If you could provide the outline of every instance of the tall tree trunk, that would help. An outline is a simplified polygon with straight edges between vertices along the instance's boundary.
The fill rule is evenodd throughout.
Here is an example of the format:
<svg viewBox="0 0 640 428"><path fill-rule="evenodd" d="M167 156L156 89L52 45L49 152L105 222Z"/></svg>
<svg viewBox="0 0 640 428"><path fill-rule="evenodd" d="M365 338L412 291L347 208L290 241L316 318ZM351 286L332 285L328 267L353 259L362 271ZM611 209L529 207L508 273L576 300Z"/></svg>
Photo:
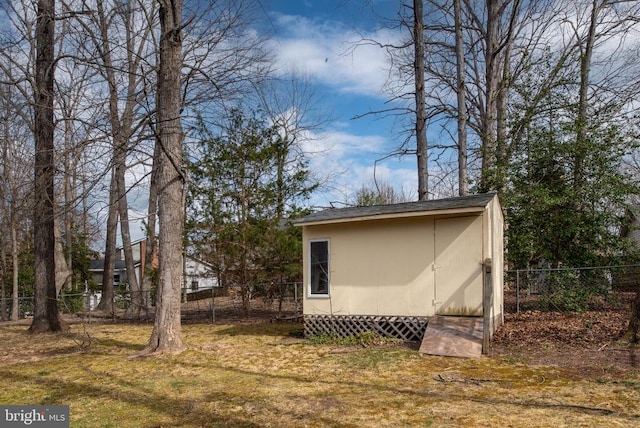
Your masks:
<svg viewBox="0 0 640 428"><path fill-rule="evenodd" d="M4 163L0 176L0 208L3 212L0 215L0 226L8 218L9 227L12 222L10 221L12 210L9 204L4 205L8 198L4 195L10 193L10 187L8 184L11 171L11 162L8 158L8 138L5 137L8 133L8 120L3 120L3 138L0 139L3 142L1 155ZM8 279L7 266L8 268L5 240L7 235L1 227L0 230L0 316L0 320L5 320L7 307L6 294L8 283Z"/></svg>
<svg viewBox="0 0 640 428"><path fill-rule="evenodd" d="M509 22L509 26L506 32L505 38L501 46L501 53L496 59L496 63L501 65L501 71L496 69L496 74L499 75L496 90L496 153L495 157L496 163L495 183L494 190L501 192L505 186L507 181L506 172L510 156L510 152L507 146L508 131L507 118L508 93L511 86L511 58L515 33L514 26L520 11L521 0L513 0Z"/></svg>
<svg viewBox="0 0 640 428"><path fill-rule="evenodd" d="M143 297L139 285L133 257L132 245L128 213L128 205L125 186L125 164L126 142L121 142L116 150L119 152L117 156L116 165L116 174L117 202L120 224L122 244L127 274L127 280L131 297L130 304L125 313L125 317L138 318L143 312L146 317L146 309L143 304Z"/></svg>
<svg viewBox="0 0 640 428"><path fill-rule="evenodd" d="M112 50L109 34L110 19L105 12L102 2L98 2L96 6L99 30L99 37L95 37L97 47L103 67L102 73L109 88L109 120L111 127L111 135L113 142L113 158L115 174L111 177L116 182L117 196L115 201L117 205L128 284L131 294L131 305L126 309L125 317L138 318L142 314L147 315L147 309L136 271L133 256L128 211L128 206L125 177L127 167L126 164L133 124L134 106L137 99L137 75L140 58L132 53L137 49L132 41L132 9L128 3L123 5L119 12L125 19L125 38L129 56L126 65L127 81L125 102L120 116L120 107L122 103L120 92L122 89L116 76L116 68L113 63ZM140 39L146 40L146 36ZM139 42L144 45L143 41Z"/></svg>
<svg viewBox="0 0 640 428"><path fill-rule="evenodd" d="M11 253L12 294L11 303L11 320L17 320L19 316L19 258L18 227L18 209L15 192L16 192L15 174L16 162L17 157L13 153L9 153L8 143L12 140L9 131L9 121L4 122L4 133L3 158L5 162L3 170L4 176L3 180L6 187L2 187L3 195L3 201L9 200L7 206L2 206L7 212ZM8 275L6 271L8 265L7 262L6 247L2 245L3 280L2 320L6 313L6 288ZM12 194L9 199L3 194Z"/></svg>
<svg viewBox="0 0 640 428"><path fill-rule="evenodd" d="M150 272L153 266L154 260L157 253L156 224L158 197L158 167L157 162L153 162L150 181L148 209L147 222L146 227L147 231L144 263L142 275L142 291L144 298L144 303L146 308L150 308L151 302L150 296L152 285L152 279ZM154 148L154 154L153 159L158 159L160 155L160 144L156 144Z"/></svg>
<svg viewBox="0 0 640 428"><path fill-rule="evenodd" d="M74 243L73 216L75 210L71 208L75 199L74 189L72 182L76 163L71 161L74 151L72 150L71 137L73 131L71 126L72 120L65 120L64 146L65 145L63 158L64 170L63 184L64 206L62 215L66 247L66 251L64 251L59 227L56 228L56 245L57 251L62 253L61 261L56 260L57 277L65 283L57 285L58 293L63 289L68 291L72 290L73 280L72 252ZM63 269L64 276L61 274L59 269Z"/></svg>
<svg viewBox="0 0 640 428"><path fill-rule="evenodd" d="M485 108L483 116L481 141L482 139L481 155L482 159L481 170L480 187L481 191L487 191L495 189L495 177L496 157L495 159L496 139L497 97L498 78L500 73L498 57L499 33L500 11L500 0L486 0L487 12L487 18L485 38Z"/></svg>
<svg viewBox="0 0 640 428"><path fill-rule="evenodd" d="M640 340L639 334L640 328L640 288L638 288L634 301L633 301L631 314L627 330L624 336L625 339L632 343L638 343Z"/></svg>
<svg viewBox="0 0 640 428"><path fill-rule="evenodd" d="M181 331L180 308L183 243L184 210L182 206L183 200L183 178L182 167L183 133L180 119L181 107L182 23L183 0L158 0L160 5L160 61L158 73L157 105L158 115L158 143L160 147L158 187L159 250L158 297L154 326L149 342L143 353L181 353L185 348Z"/></svg>
<svg viewBox="0 0 640 428"><path fill-rule="evenodd" d="M7 306L6 291L8 287L7 280L7 267L8 265L7 260L7 256L5 246L2 240L0 238L0 321L6 320L7 311L8 307Z"/></svg>
<svg viewBox="0 0 640 428"><path fill-rule="evenodd" d="M58 310L55 277L54 197L54 129L53 98L54 86L55 0L39 0L36 29L36 47L35 117L34 129L35 135L35 180L34 235L34 269L35 273L34 284L34 315L29 331L35 333L61 331L63 327Z"/></svg>
<svg viewBox="0 0 640 428"><path fill-rule="evenodd" d="M590 18L590 23L585 46L583 50L580 42L581 52L580 79L578 109L576 121L576 148L574 158L573 185L575 190L579 191L583 185L582 180L583 174L582 170L583 166L583 148L587 138L588 93L590 82L590 72L594 46L596 41L597 21L599 13L602 8L606 4L606 0L593 0Z"/></svg>
<svg viewBox="0 0 640 428"><path fill-rule="evenodd" d="M55 269L56 295L58 296L62 289L69 290L70 283L72 276L72 272L67 263L62 241L62 236L58 219L54 217L54 232L55 246L54 244L55 252Z"/></svg>
<svg viewBox="0 0 640 428"><path fill-rule="evenodd" d="M497 91L496 104L496 125L495 172L494 190L501 191L506 184L506 168L509 157L507 151L507 99L510 76L510 60L511 44L507 44L504 49L504 53L502 65L502 74Z"/></svg>
<svg viewBox="0 0 640 428"><path fill-rule="evenodd" d="M18 280L19 279L20 263L18 253L20 250L18 247L18 234L15 219L11 226L11 258L12 264L11 273L13 276L13 286L11 298L11 319L15 321L20 317L20 284Z"/></svg>
<svg viewBox="0 0 640 428"><path fill-rule="evenodd" d="M114 297L114 281L116 248L116 239L118 219L117 196L116 182L114 178L114 173L112 173L110 189L109 206L106 228L106 234L104 258L102 281L101 299L95 310L103 311L107 313L113 313L114 309L113 303Z"/></svg>
<svg viewBox="0 0 640 428"><path fill-rule="evenodd" d="M17 228L14 219L11 226L12 254L12 276L13 280L12 285L12 297L11 320L19 320L19 249L17 237Z"/></svg>
<svg viewBox="0 0 640 428"><path fill-rule="evenodd" d="M458 187L460 196L464 196L468 194L467 149L467 118L466 97L465 74L464 39L463 41L462 21L461 0L454 0L455 40L456 64L457 118L458 154Z"/></svg>
<svg viewBox="0 0 640 428"><path fill-rule="evenodd" d="M413 27L415 90L415 109L416 122L415 126L416 140L417 167L418 171L418 200L427 200L429 191L428 184L428 154L426 128L426 120L425 79L425 67L424 63L425 59L423 17L423 0L413 0L413 5L414 23Z"/></svg>

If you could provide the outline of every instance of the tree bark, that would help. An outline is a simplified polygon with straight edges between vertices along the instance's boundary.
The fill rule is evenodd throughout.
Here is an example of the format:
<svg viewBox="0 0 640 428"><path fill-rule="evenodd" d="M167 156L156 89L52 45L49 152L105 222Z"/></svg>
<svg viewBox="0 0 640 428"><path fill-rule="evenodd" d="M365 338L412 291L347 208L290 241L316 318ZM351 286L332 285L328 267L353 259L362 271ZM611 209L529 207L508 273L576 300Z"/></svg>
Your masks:
<svg viewBox="0 0 640 428"><path fill-rule="evenodd" d="M2 206L6 213L8 218L8 222L11 253L11 269L12 281L11 308L10 319L16 321L19 317L19 253L18 230L18 213L16 185L14 174L17 166L15 153L11 153L8 145L11 138L9 131L9 119L4 124L4 137L3 152L4 166L3 171L4 175L3 179L5 187L2 188ZM7 281L8 275L6 271L8 265L7 260L6 248L2 239L2 245L2 272L3 276L2 281L2 315L0 318L4 320L7 309L6 292ZM3 203L8 200L7 206ZM3 233L3 238L7 237ZM12 195L9 197L4 195Z"/></svg>
<svg viewBox="0 0 640 428"><path fill-rule="evenodd" d="M35 182L34 233L34 269L35 273L34 284L34 316L28 332L37 333L61 331L63 327L58 310L55 277L54 197L54 127L53 98L54 88L55 0L39 0L36 30L36 45L35 116Z"/></svg>
<svg viewBox="0 0 640 428"><path fill-rule="evenodd" d="M115 163L116 163L115 174L117 194L117 204L120 223L122 245L124 256L127 275L127 281L131 295L130 304L125 313L125 317L134 318L139 318L143 312L146 317L146 309L143 304L143 299L139 285L133 257L132 244L128 213L128 205L125 185L125 170L127 146L125 141L115 142L117 153Z"/></svg>
<svg viewBox="0 0 640 428"><path fill-rule="evenodd" d="M7 307L6 293L7 287L7 256L5 248L1 239L0 240L0 301L0 321L6 321Z"/></svg>
<svg viewBox="0 0 640 428"><path fill-rule="evenodd" d="M638 343L640 340L639 334L640 328L640 287L636 293L636 296L632 305L632 309L630 319L627 330L624 336L625 339L632 343Z"/></svg>
<svg viewBox="0 0 640 428"><path fill-rule="evenodd" d="M67 262L62 242L62 236L58 220L54 217L54 233L55 245L54 243L55 252L54 256L55 262L55 274L56 296L58 296L63 289L70 290L70 286L72 277L72 271L69 264ZM71 235L67 235L68 239L71 239ZM71 241L67 244L70 246L72 245ZM71 252L71 248L69 248L68 252Z"/></svg>
<svg viewBox="0 0 640 428"><path fill-rule="evenodd" d="M113 313L114 309L113 303L114 299L114 283L115 261L116 239L118 219L118 211L116 203L117 196L116 183L112 173L109 197L109 207L106 228L106 234L102 282L102 293L100 302L95 310L103 311L107 313Z"/></svg>
<svg viewBox="0 0 640 428"><path fill-rule="evenodd" d="M11 320L18 320L19 318L19 250L17 238L16 226L14 222L11 227L12 253L12 274L13 280L12 297Z"/></svg>
<svg viewBox="0 0 640 428"><path fill-rule="evenodd" d="M593 0L590 18L589 28L584 49L583 51L580 43L581 50L580 79L578 109L576 121L576 151L574 156L573 175L573 184L575 189L579 191L583 185L583 148L587 138L588 93L590 82L590 73L594 47L597 34L597 21L600 10L605 6L607 0Z"/></svg>
<svg viewBox="0 0 640 428"><path fill-rule="evenodd" d="M153 162L150 183L147 222L146 227L147 231L145 251L141 285L145 307L150 307L151 303L150 297L152 285L152 280L150 272L153 267L154 259L157 253L156 223L158 202L158 167L157 162ZM154 148L154 154L153 159L158 159L160 154L160 144L156 144Z"/></svg>
<svg viewBox="0 0 640 428"><path fill-rule="evenodd" d="M122 5L116 13L122 20L125 45L126 58L121 58L123 65L119 63L118 53L112 54L115 49L121 49L119 45L112 45L109 32L113 30L113 17L107 15L102 2L97 2L96 7L96 21L97 31L89 27L85 28L92 38L98 52L102 67L100 71L108 87L108 117L113 148L113 154L112 195L110 203L115 204L117 211L117 216L110 212L110 218L119 219L128 284L131 295L131 302L125 313L125 317L138 318L142 315L146 317L148 309L140 285L143 278L139 278L136 271L133 255L128 212L129 210L125 177L127 169L127 158L130 148L132 135L134 134L135 108L140 92L138 85L142 79L139 75L139 67L143 59L140 54L144 49L152 31L151 27L141 27L140 33L134 30L134 17L133 6L128 3ZM118 70L123 75L121 80L117 77ZM126 86L122 86L122 81L126 82ZM143 254L140 255L143 263Z"/></svg>
<svg viewBox="0 0 640 428"><path fill-rule="evenodd" d="M500 11L500 0L486 0L487 12L487 18L485 38L485 107L483 118L481 139L482 143L481 153L482 159L480 185L480 190L484 192L495 189L495 173L496 159L495 155L496 141L497 97L498 79L500 74L498 56Z"/></svg>
<svg viewBox="0 0 640 428"><path fill-rule="evenodd" d="M159 255L158 294L154 326L148 345L142 353L180 353L186 348L183 342L181 330L180 307L183 246L183 225L184 227L182 154L183 148L183 132L180 119L181 107L182 23L182 0L158 0L160 5L160 61L158 73L157 103L158 115L158 143L160 147L158 185Z"/></svg>
<svg viewBox="0 0 640 428"><path fill-rule="evenodd" d="M428 184L428 154L426 128L425 72L424 30L423 25L423 0L413 0L413 4L414 24L413 28L414 56L414 66L415 76L414 80L415 88L415 106L416 126L415 124L418 179L418 200L427 200L429 191Z"/></svg>
<svg viewBox="0 0 640 428"><path fill-rule="evenodd" d="M464 196L468 194L467 149L467 119L466 96L465 73L465 67L464 44L462 28L462 14L460 0L454 0L455 41L456 61L456 82L457 104L457 120L458 152L458 187L460 196Z"/></svg>

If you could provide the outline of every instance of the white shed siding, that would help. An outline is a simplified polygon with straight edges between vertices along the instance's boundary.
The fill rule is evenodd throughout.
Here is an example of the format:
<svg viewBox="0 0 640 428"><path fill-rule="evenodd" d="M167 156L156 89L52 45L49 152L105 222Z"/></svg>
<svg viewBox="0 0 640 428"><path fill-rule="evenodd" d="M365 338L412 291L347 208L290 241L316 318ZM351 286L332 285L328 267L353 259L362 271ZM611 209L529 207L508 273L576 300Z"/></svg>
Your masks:
<svg viewBox="0 0 640 428"><path fill-rule="evenodd" d="M298 224L303 226L303 258L308 263L309 241L324 239L330 240L329 268L330 272L329 294L325 296L309 296L306 292L303 309L304 315L317 317L328 316L428 317L438 314L488 316L491 332L502 322L503 246L503 216L497 196L487 194L470 197L452 198L446 200L326 211L310 215L300 220ZM485 269L484 263L491 260L491 269ZM309 281L309 274L305 268L305 284ZM486 303L489 310L486 314L483 307ZM485 295L485 283L488 287Z"/></svg>
<svg viewBox="0 0 640 428"><path fill-rule="evenodd" d="M435 275L436 290L435 313L445 315L482 315L483 289L483 272L482 268L483 254L482 242L483 238L483 216L472 216L448 218L435 220L435 244L436 248Z"/></svg>
<svg viewBox="0 0 640 428"><path fill-rule="evenodd" d="M330 298L310 298L305 301L304 310L305 314L332 315L362 314L367 315L425 315L426 307L430 305L433 298L433 242L432 238L433 218L413 218L400 221L394 220L380 220L325 226L305 227L304 242L330 237L331 241L330 268L331 281L330 286ZM308 249L305 244L305 261Z"/></svg>

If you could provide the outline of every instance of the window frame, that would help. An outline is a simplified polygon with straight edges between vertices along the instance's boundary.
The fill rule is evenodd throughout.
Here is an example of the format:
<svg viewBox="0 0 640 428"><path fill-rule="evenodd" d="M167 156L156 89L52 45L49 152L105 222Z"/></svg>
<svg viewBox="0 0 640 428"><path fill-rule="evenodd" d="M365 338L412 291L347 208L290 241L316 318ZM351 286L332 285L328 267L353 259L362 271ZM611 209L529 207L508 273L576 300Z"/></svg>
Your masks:
<svg viewBox="0 0 640 428"><path fill-rule="evenodd" d="M310 239L308 242L308 254L307 258L308 264L307 272L308 276L307 283L307 298L330 298L331 282L331 270L330 253L331 255L330 246L330 239L326 238L320 238L318 239ZM315 266L312 260L312 247L314 243L326 243L326 250L327 254L326 261L326 292L314 292L313 282L314 282L313 274L314 270L313 267Z"/></svg>

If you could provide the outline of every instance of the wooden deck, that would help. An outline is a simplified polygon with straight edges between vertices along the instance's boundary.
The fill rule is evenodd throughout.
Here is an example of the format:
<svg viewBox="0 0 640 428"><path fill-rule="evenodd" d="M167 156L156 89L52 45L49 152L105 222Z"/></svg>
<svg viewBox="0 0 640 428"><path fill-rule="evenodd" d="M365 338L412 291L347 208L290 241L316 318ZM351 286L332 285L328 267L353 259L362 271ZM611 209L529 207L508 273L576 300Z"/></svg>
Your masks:
<svg viewBox="0 0 640 428"><path fill-rule="evenodd" d="M420 353L424 354L446 356L473 358L480 357L482 353L483 331L483 319L479 317L445 316L434 316L429 320L420 349Z"/></svg>

